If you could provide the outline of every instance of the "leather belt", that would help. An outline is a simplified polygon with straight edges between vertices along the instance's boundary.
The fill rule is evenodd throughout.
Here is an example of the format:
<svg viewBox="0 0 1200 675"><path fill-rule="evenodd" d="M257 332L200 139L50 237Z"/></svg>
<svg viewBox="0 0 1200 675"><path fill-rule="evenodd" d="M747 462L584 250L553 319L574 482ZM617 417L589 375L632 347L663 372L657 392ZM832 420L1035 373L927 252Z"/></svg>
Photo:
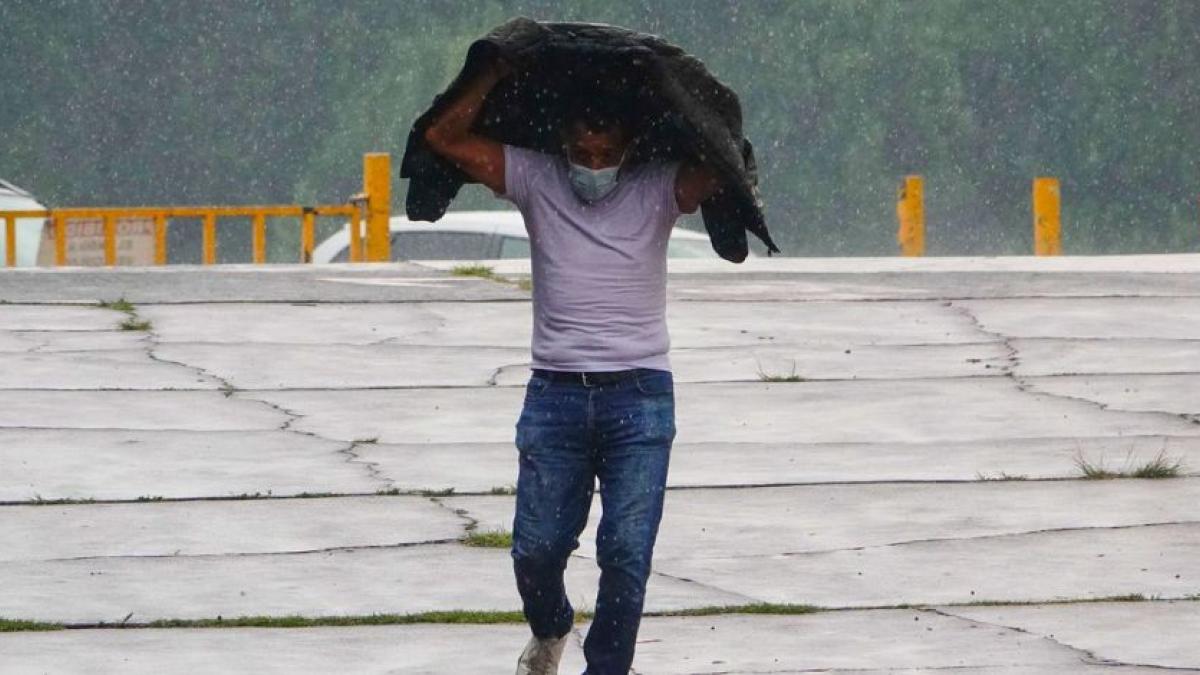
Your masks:
<svg viewBox="0 0 1200 675"><path fill-rule="evenodd" d="M617 371L558 371L539 369L532 369L532 372L540 376L545 377L553 381L562 381L582 384L588 386L618 382L633 377L638 373L640 369L632 369Z"/></svg>

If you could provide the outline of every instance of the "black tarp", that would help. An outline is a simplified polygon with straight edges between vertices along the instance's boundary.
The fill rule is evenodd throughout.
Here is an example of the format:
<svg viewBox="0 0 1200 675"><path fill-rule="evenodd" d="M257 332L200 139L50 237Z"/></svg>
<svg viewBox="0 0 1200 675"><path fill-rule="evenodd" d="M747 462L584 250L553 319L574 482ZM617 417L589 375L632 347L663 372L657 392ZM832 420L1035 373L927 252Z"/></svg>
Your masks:
<svg viewBox="0 0 1200 675"><path fill-rule="evenodd" d="M771 252L779 252L767 231L757 190L757 173L752 145L742 134L741 106L735 93L711 75L700 61L659 37L604 24L544 23L519 17L502 24L470 46L464 66L454 81L413 124L401 168L401 177L411 180L405 209L410 220L437 221L469 176L428 148L423 135L430 122L489 61L500 56L516 66L515 74L499 82L486 99L473 132L504 143L561 155L560 127L565 113L577 97L609 97L634 113L640 136L626 161L634 163L653 159L703 161L719 172L724 188L701 204L703 219L715 251L726 260L739 263L747 257L747 230L759 237Z"/></svg>

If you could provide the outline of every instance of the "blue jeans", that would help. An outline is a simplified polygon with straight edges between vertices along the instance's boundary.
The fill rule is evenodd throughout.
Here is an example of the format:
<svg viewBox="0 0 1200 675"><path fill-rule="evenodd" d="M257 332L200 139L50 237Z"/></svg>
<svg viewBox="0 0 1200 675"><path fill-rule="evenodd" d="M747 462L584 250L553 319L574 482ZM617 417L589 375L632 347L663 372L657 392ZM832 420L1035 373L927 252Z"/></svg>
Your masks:
<svg viewBox="0 0 1200 675"><path fill-rule="evenodd" d="M565 592L563 576L569 555L579 546L578 537L587 522L595 482L598 478L603 514L597 531L597 562L601 570L593 620L584 644L588 675L627 675L633 659L654 546L662 513L670 450L675 435L673 375L670 371L642 368L635 375L614 383L593 384L553 381L535 372L527 384L522 412L515 428L519 467L511 556L526 619L535 637L559 637L571 631L575 614Z"/></svg>

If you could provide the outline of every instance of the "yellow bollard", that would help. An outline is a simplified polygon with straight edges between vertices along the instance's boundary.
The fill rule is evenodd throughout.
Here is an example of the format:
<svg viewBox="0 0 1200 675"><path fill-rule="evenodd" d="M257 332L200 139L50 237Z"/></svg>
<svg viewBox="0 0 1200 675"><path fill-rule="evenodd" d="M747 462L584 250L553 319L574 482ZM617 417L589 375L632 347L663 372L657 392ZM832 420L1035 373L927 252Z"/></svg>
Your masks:
<svg viewBox="0 0 1200 675"><path fill-rule="evenodd" d="M166 242L166 215L161 213L154 215L154 257L155 265L167 265Z"/></svg>
<svg viewBox="0 0 1200 675"><path fill-rule="evenodd" d="M260 264L265 262L266 241L265 220L265 214L258 213L253 216L252 235L252 247L253 263Z"/></svg>
<svg viewBox="0 0 1200 675"><path fill-rule="evenodd" d="M210 265L216 262L216 213L211 211L204 214L203 229L203 264Z"/></svg>
<svg viewBox="0 0 1200 675"><path fill-rule="evenodd" d="M390 243L390 227L389 223L391 207L390 182L390 155L386 153L369 153L364 156L364 191L367 197L366 250L366 262L387 262L391 260Z"/></svg>
<svg viewBox="0 0 1200 675"><path fill-rule="evenodd" d="M312 255L315 244L315 225L314 221L315 217L314 213L311 209L306 207L302 217L302 230L301 243L302 247L301 256L301 262L306 263L312 263Z"/></svg>
<svg viewBox="0 0 1200 675"><path fill-rule="evenodd" d="M104 257L106 266L116 266L117 241L116 222L115 214L107 213L102 216L104 243Z"/></svg>
<svg viewBox="0 0 1200 675"><path fill-rule="evenodd" d="M55 266L63 266L67 264L67 246L66 219L60 215L54 214L52 217L52 227L55 239Z"/></svg>
<svg viewBox="0 0 1200 675"><path fill-rule="evenodd" d="M356 205L349 224L350 228L349 262L359 262L362 258L362 243L361 220L360 212Z"/></svg>
<svg viewBox="0 0 1200 675"><path fill-rule="evenodd" d="M1057 178L1039 177L1034 179L1033 188L1034 254L1040 256L1062 255L1061 241L1060 186Z"/></svg>
<svg viewBox="0 0 1200 675"><path fill-rule="evenodd" d="M905 178L899 191L896 209L898 221L897 241L901 250L901 255L913 257L924 255L925 245L923 197L923 181L920 175L910 175Z"/></svg>
<svg viewBox="0 0 1200 675"><path fill-rule="evenodd" d="M16 225L15 216L7 215L5 219L6 262L6 266L11 267L16 267L16 246L15 227Z"/></svg>

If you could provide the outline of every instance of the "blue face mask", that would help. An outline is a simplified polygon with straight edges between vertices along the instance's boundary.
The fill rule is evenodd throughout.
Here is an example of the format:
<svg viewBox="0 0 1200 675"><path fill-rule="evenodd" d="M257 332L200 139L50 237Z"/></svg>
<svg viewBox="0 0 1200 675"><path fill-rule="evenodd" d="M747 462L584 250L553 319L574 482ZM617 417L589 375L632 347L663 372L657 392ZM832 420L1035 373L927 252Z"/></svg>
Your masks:
<svg viewBox="0 0 1200 675"><path fill-rule="evenodd" d="M597 201L608 195L617 185L619 169L625 158L624 153L617 166L600 169L592 169L569 161L569 178L572 189L583 200L587 202Z"/></svg>

